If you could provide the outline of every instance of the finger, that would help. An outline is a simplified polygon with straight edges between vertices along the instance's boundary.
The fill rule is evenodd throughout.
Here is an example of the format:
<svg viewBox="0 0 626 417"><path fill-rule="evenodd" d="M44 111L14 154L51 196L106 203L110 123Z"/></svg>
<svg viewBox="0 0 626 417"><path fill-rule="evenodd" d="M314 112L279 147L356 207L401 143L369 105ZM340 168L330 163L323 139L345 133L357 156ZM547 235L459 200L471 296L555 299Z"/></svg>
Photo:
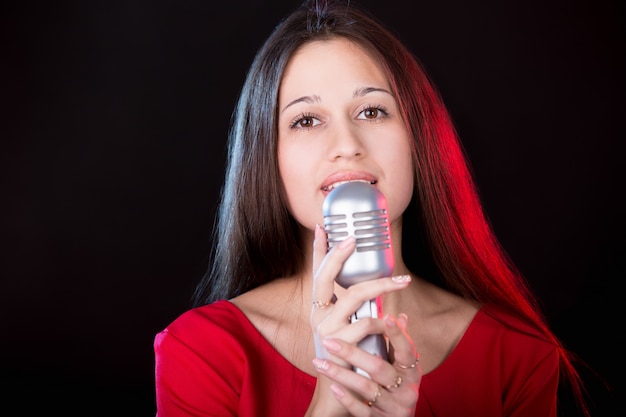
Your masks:
<svg viewBox="0 0 626 417"><path fill-rule="evenodd" d="M325 230L318 224L316 224L314 234L314 242L313 265L313 274L319 269L323 259L327 252L327 236Z"/></svg>
<svg viewBox="0 0 626 417"><path fill-rule="evenodd" d="M357 345L361 341L368 335L377 335L385 333L385 327L384 322L380 319L370 317L362 318L349 324L348 322L350 318L346 317L344 319L344 324L341 328L341 333L327 334L326 337L338 338L349 344ZM341 306L337 304L333 313L338 316L337 309Z"/></svg>
<svg viewBox="0 0 626 417"><path fill-rule="evenodd" d="M373 410L367 403L362 401L353 395L347 394L345 390L339 385L333 384L330 388L338 402L349 412L351 416L371 416L376 415Z"/></svg>
<svg viewBox="0 0 626 417"><path fill-rule="evenodd" d="M363 350L354 344L345 341L340 339L331 338L327 338L322 341L324 347L333 355L351 364L354 368L358 368L364 371L370 376L371 380L384 387L395 388L399 388L404 380L394 368L384 359ZM355 389L366 389L366 387L348 385ZM347 385L350 381L344 381Z"/></svg>
<svg viewBox="0 0 626 417"><path fill-rule="evenodd" d="M333 340L339 338L331 337L321 340L323 346L336 358L355 367L363 370L382 386L388 388L396 388L400 384L399 379L418 383L421 377L421 369L418 363L416 350L411 338L401 326L397 324L394 318L387 314L382 320L366 318L347 326L342 330L340 340ZM385 333L390 343L389 361L374 357L368 352L359 348L358 344L365 336ZM405 363L402 358L408 358ZM390 362L393 366L389 366Z"/></svg>
<svg viewBox="0 0 626 417"><path fill-rule="evenodd" d="M401 380L395 379L398 386L394 389L387 389L375 381L357 373L350 369L343 368L332 361L315 358L313 363L319 373L336 383L330 389L341 404L353 415L365 416L370 415L378 415L378 412L382 412L386 415L401 416L413 415L410 411L414 409L418 396L418 386L414 384L404 384ZM387 362L386 367L393 369Z"/></svg>
<svg viewBox="0 0 626 417"><path fill-rule="evenodd" d="M365 377L351 370L339 366L332 361L315 358L313 364L320 374L326 377L333 382L330 387L332 392L335 397L350 414L354 416L365 416L374 415L372 407L380 398L382 391L380 387L372 381Z"/></svg>
<svg viewBox="0 0 626 417"><path fill-rule="evenodd" d="M396 320L391 315L386 315L383 319L385 327L385 333L389 340L390 350L389 354L391 362L400 375L407 380L413 382L418 382L421 380L422 372L419 362L419 355L415 348L413 341L407 333L406 329L408 317L404 314L400 314Z"/></svg>
<svg viewBox="0 0 626 417"><path fill-rule="evenodd" d="M398 276L388 277L366 281L356 284L351 285L342 296L342 304L338 307L337 314L347 317L351 316L357 310L366 302L382 295L403 289L409 285L412 279L410 275L400 275Z"/></svg>
<svg viewBox="0 0 626 417"><path fill-rule="evenodd" d="M323 305L332 299L334 291L334 280L341 270L343 263L350 255L354 251L355 241L353 237L349 237L328 251L327 246L327 238L326 233L321 226L316 225L315 234L313 261L313 302L319 301L319 305Z"/></svg>

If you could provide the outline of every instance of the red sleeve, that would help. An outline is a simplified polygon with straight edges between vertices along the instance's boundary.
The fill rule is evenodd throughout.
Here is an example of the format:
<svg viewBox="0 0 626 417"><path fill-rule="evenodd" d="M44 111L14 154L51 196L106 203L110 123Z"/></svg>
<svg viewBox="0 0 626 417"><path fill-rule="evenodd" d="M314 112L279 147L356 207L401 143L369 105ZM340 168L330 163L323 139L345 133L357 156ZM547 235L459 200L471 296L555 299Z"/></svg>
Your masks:
<svg viewBox="0 0 626 417"><path fill-rule="evenodd" d="M155 358L155 373L157 417L168 417L234 416L238 415L238 405L245 358L237 344L229 334L219 327L215 326L196 311L191 310L180 317L165 330L156 335L154 344Z"/></svg>
<svg viewBox="0 0 626 417"><path fill-rule="evenodd" d="M516 346L519 350L536 350L530 352L525 356L519 356L525 358L517 363L513 361L505 365L505 373L518 376L511 380L511 385L505 390L504 415L512 417L542 416L551 417L557 417L557 395L560 367L557 347L552 345L549 351L542 350L547 344L543 345L538 349L538 343L529 343Z"/></svg>
<svg viewBox="0 0 626 417"><path fill-rule="evenodd" d="M241 311L228 301L217 302L185 312L164 330L156 335L154 342L157 417L196 417L215 416L224 417L233 416L244 417L304 415L312 397L316 382L316 378L301 371L286 360L258 331Z"/></svg>

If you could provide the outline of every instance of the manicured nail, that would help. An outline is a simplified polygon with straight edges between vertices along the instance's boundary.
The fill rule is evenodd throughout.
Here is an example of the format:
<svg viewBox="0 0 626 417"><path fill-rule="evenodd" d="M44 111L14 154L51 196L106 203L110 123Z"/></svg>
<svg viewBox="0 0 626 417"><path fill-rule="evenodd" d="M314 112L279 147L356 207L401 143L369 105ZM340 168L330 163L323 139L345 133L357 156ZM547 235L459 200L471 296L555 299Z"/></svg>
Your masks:
<svg viewBox="0 0 626 417"><path fill-rule="evenodd" d="M315 239L321 238L322 236L322 227L318 224L316 224L315 227L314 233Z"/></svg>
<svg viewBox="0 0 626 417"><path fill-rule="evenodd" d="M329 364L327 360L325 360L318 358L314 358L312 361L313 364L316 369L321 370L328 370L329 366Z"/></svg>
<svg viewBox="0 0 626 417"><path fill-rule="evenodd" d="M355 240L356 239L352 236L349 236L340 242L337 246L342 249L347 247L351 245Z"/></svg>
<svg viewBox="0 0 626 417"><path fill-rule="evenodd" d="M339 343L332 339L324 339L322 343L329 351L337 352L341 349L341 345Z"/></svg>
<svg viewBox="0 0 626 417"><path fill-rule="evenodd" d="M391 277L392 281L393 281L396 283L402 283L411 282L412 279L410 275L397 275L399 276L395 276Z"/></svg>

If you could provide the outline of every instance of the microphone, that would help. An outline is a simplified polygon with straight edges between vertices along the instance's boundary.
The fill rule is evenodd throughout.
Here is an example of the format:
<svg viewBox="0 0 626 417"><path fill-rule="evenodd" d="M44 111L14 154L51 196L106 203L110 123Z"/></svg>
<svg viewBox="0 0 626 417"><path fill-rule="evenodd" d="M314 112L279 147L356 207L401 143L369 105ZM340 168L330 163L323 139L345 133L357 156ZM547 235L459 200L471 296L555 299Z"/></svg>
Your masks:
<svg viewBox="0 0 626 417"><path fill-rule="evenodd" d="M357 243L355 249L345 262L335 282L345 288L357 283L392 275L394 262L386 198L381 191L367 182L355 181L341 184L335 188L328 194L323 203L324 226L328 236L328 245L330 249L348 236L353 235ZM367 335L357 346L372 354L388 360L386 340L382 334ZM350 318L351 323L367 317L377 318L382 317L382 300L378 297L364 303ZM355 369L356 372L368 377L368 373L360 369Z"/></svg>

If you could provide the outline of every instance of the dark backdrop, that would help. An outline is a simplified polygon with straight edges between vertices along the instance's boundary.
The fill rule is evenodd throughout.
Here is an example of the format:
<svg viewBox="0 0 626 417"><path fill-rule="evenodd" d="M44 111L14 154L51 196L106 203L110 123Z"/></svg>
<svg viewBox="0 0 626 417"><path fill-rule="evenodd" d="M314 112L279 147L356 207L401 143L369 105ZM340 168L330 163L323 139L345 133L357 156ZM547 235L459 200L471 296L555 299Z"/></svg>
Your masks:
<svg viewBox="0 0 626 417"><path fill-rule="evenodd" d="M3 406L16 405L20 415L59 411L62 415L118 415L153 416L153 336L188 307L192 290L207 266L211 228L224 165L224 145L231 111L254 52L295 1L123 1L3 2L1 14L2 53L1 228L0 370ZM616 397L623 400L623 326L624 232L624 11L620 1L477 1L363 1L394 29L421 59L443 93L472 162L480 191L495 231L538 295L556 332L618 391L612 394L587 372L596 416L608 415Z"/></svg>

